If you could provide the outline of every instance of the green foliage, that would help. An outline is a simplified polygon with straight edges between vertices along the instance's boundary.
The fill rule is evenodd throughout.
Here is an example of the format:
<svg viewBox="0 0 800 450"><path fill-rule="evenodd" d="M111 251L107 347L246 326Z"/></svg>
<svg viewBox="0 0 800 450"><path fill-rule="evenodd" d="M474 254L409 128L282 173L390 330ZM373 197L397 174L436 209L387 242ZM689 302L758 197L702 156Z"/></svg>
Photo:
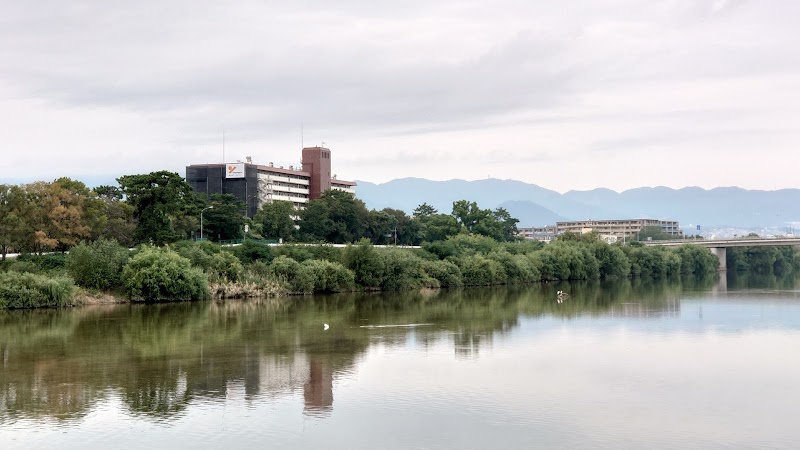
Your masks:
<svg viewBox="0 0 800 450"><path fill-rule="evenodd" d="M43 307L60 307L70 305L74 288L72 280L66 277L55 277L29 273L22 273L21 272L0 272L0 309L32 308Z"/></svg>
<svg viewBox="0 0 800 450"><path fill-rule="evenodd" d="M651 278L663 278L680 274L683 269L689 267L694 264L687 260L685 262L678 252L662 247L632 246L634 247L626 247L626 252L631 265L631 273L634 277ZM705 248L691 246L690 253L707 255L714 259L716 264L716 258ZM700 272L698 275L704 274L706 272Z"/></svg>
<svg viewBox="0 0 800 450"><path fill-rule="evenodd" d="M211 194L209 202L213 208L203 210L203 229L204 237L216 242L221 241L228 241L241 239L244 235L244 226L246 222L246 217L243 213L246 209L246 205L235 196L231 194Z"/></svg>
<svg viewBox="0 0 800 450"><path fill-rule="evenodd" d="M155 301L174 300L191 300L204 299L209 297L207 278L199 268L192 267L191 261L170 249L145 246L132 257L123 270L122 277L124 287L129 297L133 300Z"/></svg>
<svg viewBox="0 0 800 450"><path fill-rule="evenodd" d="M593 253L599 264L599 269L600 277L604 279L618 279L627 277L630 273L630 262L620 247L609 245L601 241L595 241L590 244Z"/></svg>
<svg viewBox="0 0 800 450"><path fill-rule="evenodd" d="M354 245L349 245L345 250L343 258L345 267L353 271L355 282L361 286L368 288L377 288L382 285L385 271L385 261L373 246L365 238Z"/></svg>
<svg viewBox="0 0 800 450"><path fill-rule="evenodd" d="M276 247L272 250L275 257L280 256L286 256L299 262L314 258L312 251L313 246L289 244Z"/></svg>
<svg viewBox="0 0 800 450"><path fill-rule="evenodd" d="M90 288L106 290L121 286L121 273L130 256L130 251L113 240L99 239L91 243L82 243L72 248L66 259L66 270L79 286Z"/></svg>
<svg viewBox="0 0 800 450"><path fill-rule="evenodd" d="M240 260L232 253L221 249L219 245L208 242L201 242L181 241L174 246L176 252L181 256L189 260L193 267L197 267L203 270L208 276L210 281L218 282L222 281L235 282L239 280L243 272L243 266Z"/></svg>
<svg viewBox="0 0 800 450"><path fill-rule="evenodd" d="M464 285L471 286L486 286L496 284L505 284L507 280L506 274L501 264L496 261L477 254L461 256L455 260L459 267L462 273Z"/></svg>
<svg viewBox="0 0 800 450"><path fill-rule="evenodd" d="M430 260L431 261L426 260L421 263L421 268L427 276L438 281L440 287L444 288L453 287L459 287L464 285L463 278L460 268L457 265L450 261Z"/></svg>
<svg viewBox="0 0 800 450"><path fill-rule="evenodd" d="M62 253L54 253L52 254L45 254L41 255L33 254L25 254L17 256L17 261L22 262L29 262L39 269L40 272L50 272L62 270L66 265L66 255Z"/></svg>
<svg viewBox="0 0 800 450"><path fill-rule="evenodd" d="M190 230L196 229L194 216L199 215L199 206L190 185L176 173L165 171L161 171L148 174L130 175L123 176L117 179L121 190L126 198L126 202L133 207L133 216L138 224L134 235L136 242L151 242L158 245L177 241L186 238Z"/></svg>
<svg viewBox="0 0 800 450"><path fill-rule="evenodd" d="M286 256L281 255L273 259L269 266L269 274L275 279L283 281L290 292L297 293L308 293L313 292L315 285L313 274L310 270L304 270L300 263Z"/></svg>
<svg viewBox="0 0 800 450"><path fill-rule="evenodd" d="M293 202L275 200L271 203L264 204L254 217L254 221L260 224L262 228L262 234L266 239L290 241L294 236L296 231L294 217L300 213L294 209Z"/></svg>
<svg viewBox="0 0 800 450"><path fill-rule="evenodd" d="M270 246L265 241L256 241L249 239L243 242L242 245L235 247L235 255L244 263L248 263L258 261L263 261L268 262L272 260L273 256L273 252Z"/></svg>
<svg viewBox="0 0 800 450"><path fill-rule="evenodd" d="M432 243L446 240L448 237L457 235L460 231L460 225L454 216L445 214L420 215L417 219L419 223L419 241Z"/></svg>
<svg viewBox="0 0 800 450"><path fill-rule="evenodd" d="M383 279L381 284L381 288L386 291L394 291L409 290L421 287L423 276L422 266L423 260L417 257L410 252L400 249L385 249L378 254L383 260Z"/></svg>
<svg viewBox="0 0 800 450"><path fill-rule="evenodd" d="M597 259L587 245L583 245L572 241L556 241L546 246L544 250L542 251L543 255L552 255L552 260L557 261L556 265L556 269L551 275L560 280L574 280L597 279L600 275L600 265Z"/></svg>
<svg viewBox="0 0 800 450"><path fill-rule="evenodd" d="M302 263L300 267L301 271L308 272L313 280L313 292L335 292L352 291L354 284L354 276L353 272L345 268L342 264L323 260L307 260Z"/></svg>
<svg viewBox="0 0 800 450"><path fill-rule="evenodd" d="M322 194L320 198L310 201L301 213L300 230L301 237L307 241L317 241L340 244L353 242L364 236L364 225L367 221L368 212L363 202L355 198L352 194L342 191L329 189Z"/></svg>
<svg viewBox="0 0 800 450"><path fill-rule="evenodd" d="M524 284L539 281L540 275L538 268L532 261L523 255L513 255L503 250L489 253L488 257L497 262L502 266L508 283Z"/></svg>
<svg viewBox="0 0 800 450"><path fill-rule="evenodd" d="M719 265L719 259L708 250L702 247L686 244L679 247L676 252L680 259L680 274L692 274L698 276L704 275L710 273L717 272Z"/></svg>

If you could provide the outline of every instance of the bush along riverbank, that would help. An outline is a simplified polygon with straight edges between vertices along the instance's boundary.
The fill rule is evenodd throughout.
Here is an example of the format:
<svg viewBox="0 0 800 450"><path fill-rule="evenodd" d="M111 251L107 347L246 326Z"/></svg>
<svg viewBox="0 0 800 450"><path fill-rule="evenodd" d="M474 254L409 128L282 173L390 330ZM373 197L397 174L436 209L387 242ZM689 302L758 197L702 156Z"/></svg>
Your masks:
<svg viewBox="0 0 800 450"><path fill-rule="evenodd" d="M0 308L58 307L79 304L100 297L136 302L147 302L260 297L358 291L395 291L534 283L550 281L631 278L668 278L688 275L703 276L718 271L718 259L706 249L691 244L676 248L610 245L589 237L568 235L548 245L530 241L499 242L484 236L460 234L441 241L426 243L419 249L375 247L366 240L341 248L325 245L288 245L273 247L250 241L238 247L224 247L207 242L181 242L161 247L143 245L131 251L110 239L78 244L66 255L23 256L0 266ZM781 269L800 270L800 256L794 249L782 259ZM739 256L745 265L747 254Z"/></svg>

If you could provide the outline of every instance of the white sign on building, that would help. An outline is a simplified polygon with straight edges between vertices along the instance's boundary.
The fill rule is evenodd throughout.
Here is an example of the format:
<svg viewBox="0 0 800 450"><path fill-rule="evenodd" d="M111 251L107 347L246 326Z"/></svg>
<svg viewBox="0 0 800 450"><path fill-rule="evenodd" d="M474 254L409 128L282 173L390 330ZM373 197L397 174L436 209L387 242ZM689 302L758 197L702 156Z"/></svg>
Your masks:
<svg viewBox="0 0 800 450"><path fill-rule="evenodd" d="M225 178L245 178L245 163L226 163L226 169Z"/></svg>

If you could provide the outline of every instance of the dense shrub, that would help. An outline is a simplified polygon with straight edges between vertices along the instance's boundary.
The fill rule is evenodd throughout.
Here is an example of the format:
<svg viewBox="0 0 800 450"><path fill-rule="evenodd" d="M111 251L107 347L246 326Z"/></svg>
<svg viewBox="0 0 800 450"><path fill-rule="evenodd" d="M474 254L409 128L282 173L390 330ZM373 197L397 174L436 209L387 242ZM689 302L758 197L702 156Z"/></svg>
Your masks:
<svg viewBox="0 0 800 450"><path fill-rule="evenodd" d="M599 264L599 273L601 278L608 279L617 279L627 277L630 273L630 262L623 251L619 247L606 244L605 242L598 241L591 244L592 251Z"/></svg>
<svg viewBox="0 0 800 450"><path fill-rule="evenodd" d="M421 264L422 269L427 276L438 281L439 287L445 288L450 287L459 287L464 285L461 270L457 265L450 261L442 261L438 260L430 261L425 260ZM427 286L431 288L435 286Z"/></svg>
<svg viewBox="0 0 800 450"><path fill-rule="evenodd" d="M352 291L354 284L354 277L353 272L349 270L339 263L325 260L305 260L301 265L301 270L309 273L313 281L313 292L335 292Z"/></svg>
<svg viewBox="0 0 800 450"><path fill-rule="evenodd" d="M505 272L501 264L496 261L492 260L481 255L467 255L461 257L456 260L463 275L463 284L469 286L483 286L506 283L507 279Z"/></svg>
<svg viewBox="0 0 800 450"><path fill-rule="evenodd" d="M286 256L298 262L302 262L311 259L315 259L311 249L314 246L299 245L291 244L279 246L273 248L273 254L276 256Z"/></svg>
<svg viewBox="0 0 800 450"><path fill-rule="evenodd" d="M190 260L192 266L202 269L209 277L209 281L216 282L225 282L223 281L235 282L239 280L243 271L243 266L241 262L235 255L228 251L222 249L219 245L206 241L197 243L185 241L174 246L176 251L181 256Z"/></svg>
<svg viewBox="0 0 800 450"><path fill-rule="evenodd" d="M235 247L235 254L242 263L246 263L260 261L270 262L274 256L270 246L264 242L251 240L246 240L239 246Z"/></svg>
<svg viewBox="0 0 800 450"><path fill-rule="evenodd" d="M59 307L70 305L74 288L72 280L66 277L52 277L30 273L10 272L2 272L0 276L0 309L5 308Z"/></svg>
<svg viewBox="0 0 800 450"><path fill-rule="evenodd" d="M552 272L547 271L546 276L560 280L576 280L595 279L600 277L600 265L597 259L587 245L579 242L570 241L560 242L557 241L545 247L542 253L542 261L546 267L549 263L554 265Z"/></svg>
<svg viewBox="0 0 800 450"><path fill-rule="evenodd" d="M682 262L680 256L672 250L662 247L656 247L639 246L627 248L627 255L631 265L631 273L634 277L651 278L663 278L678 275L682 266ZM712 256L707 250L696 247Z"/></svg>
<svg viewBox="0 0 800 450"><path fill-rule="evenodd" d="M300 263L291 258L281 255L272 260L269 266L269 274L275 279L283 281L290 292L297 293L308 293L313 291L314 285L313 273L308 270L304 270Z"/></svg>
<svg viewBox="0 0 800 450"><path fill-rule="evenodd" d="M679 247L675 252L680 258L680 274L691 274L699 276L717 271L719 266L719 259L707 249L702 247L686 244Z"/></svg>
<svg viewBox="0 0 800 450"><path fill-rule="evenodd" d="M368 240L363 239L356 244L347 246L344 252L343 259L345 267L353 271L356 283L361 286L367 288L377 288L381 286L383 282L385 270L385 260L369 242Z"/></svg>
<svg viewBox="0 0 800 450"><path fill-rule="evenodd" d="M67 273L72 277L79 286L90 288L106 290L121 286L121 273L130 256L130 251L113 240L101 239L91 243L82 243L72 248L66 260Z"/></svg>
<svg viewBox="0 0 800 450"><path fill-rule="evenodd" d="M192 300L208 298L209 294L206 276L200 269L192 266L190 260L167 248L158 248L147 246L140 249L127 263L122 274L122 280L126 291L130 298L134 300L154 301L171 300Z"/></svg>
<svg viewBox="0 0 800 450"><path fill-rule="evenodd" d="M36 266L41 272L46 272L57 271L64 268L66 263L66 255L62 253L54 253L52 254L39 255L33 254L24 254L17 257L17 262L29 262Z"/></svg>
<svg viewBox="0 0 800 450"><path fill-rule="evenodd" d="M538 269L528 258L521 254L513 255L503 250L491 253L487 256L492 260L496 261L503 267L508 283L531 283L539 280L540 275Z"/></svg>
<svg viewBox="0 0 800 450"><path fill-rule="evenodd" d="M406 250L396 249L386 249L379 253L383 260L383 267L384 273L381 288L387 291L395 291L415 289L421 287L424 276L422 269L422 260Z"/></svg>

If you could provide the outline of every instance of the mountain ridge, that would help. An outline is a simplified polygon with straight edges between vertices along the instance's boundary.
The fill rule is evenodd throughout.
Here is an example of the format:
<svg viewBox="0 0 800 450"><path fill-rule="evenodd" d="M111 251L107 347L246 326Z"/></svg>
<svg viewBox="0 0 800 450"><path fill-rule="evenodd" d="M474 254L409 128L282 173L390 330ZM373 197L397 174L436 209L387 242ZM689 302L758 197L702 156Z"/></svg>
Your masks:
<svg viewBox="0 0 800 450"><path fill-rule="evenodd" d="M357 181L356 195L371 208L380 209L391 207L411 213L419 204L428 203L442 212L450 212L453 201L462 199L476 202L482 208L504 207L520 220L520 227L551 225L549 221L559 217L568 220L645 218L677 220L685 227L703 226L772 227L800 223L800 189L786 188L775 190L750 190L735 186L724 186L707 189L696 186L673 188L662 186L632 188L619 192L603 187L587 190L570 190L563 194L531 183L493 178L471 181L457 179L441 181L412 177L408 177L381 183Z"/></svg>

